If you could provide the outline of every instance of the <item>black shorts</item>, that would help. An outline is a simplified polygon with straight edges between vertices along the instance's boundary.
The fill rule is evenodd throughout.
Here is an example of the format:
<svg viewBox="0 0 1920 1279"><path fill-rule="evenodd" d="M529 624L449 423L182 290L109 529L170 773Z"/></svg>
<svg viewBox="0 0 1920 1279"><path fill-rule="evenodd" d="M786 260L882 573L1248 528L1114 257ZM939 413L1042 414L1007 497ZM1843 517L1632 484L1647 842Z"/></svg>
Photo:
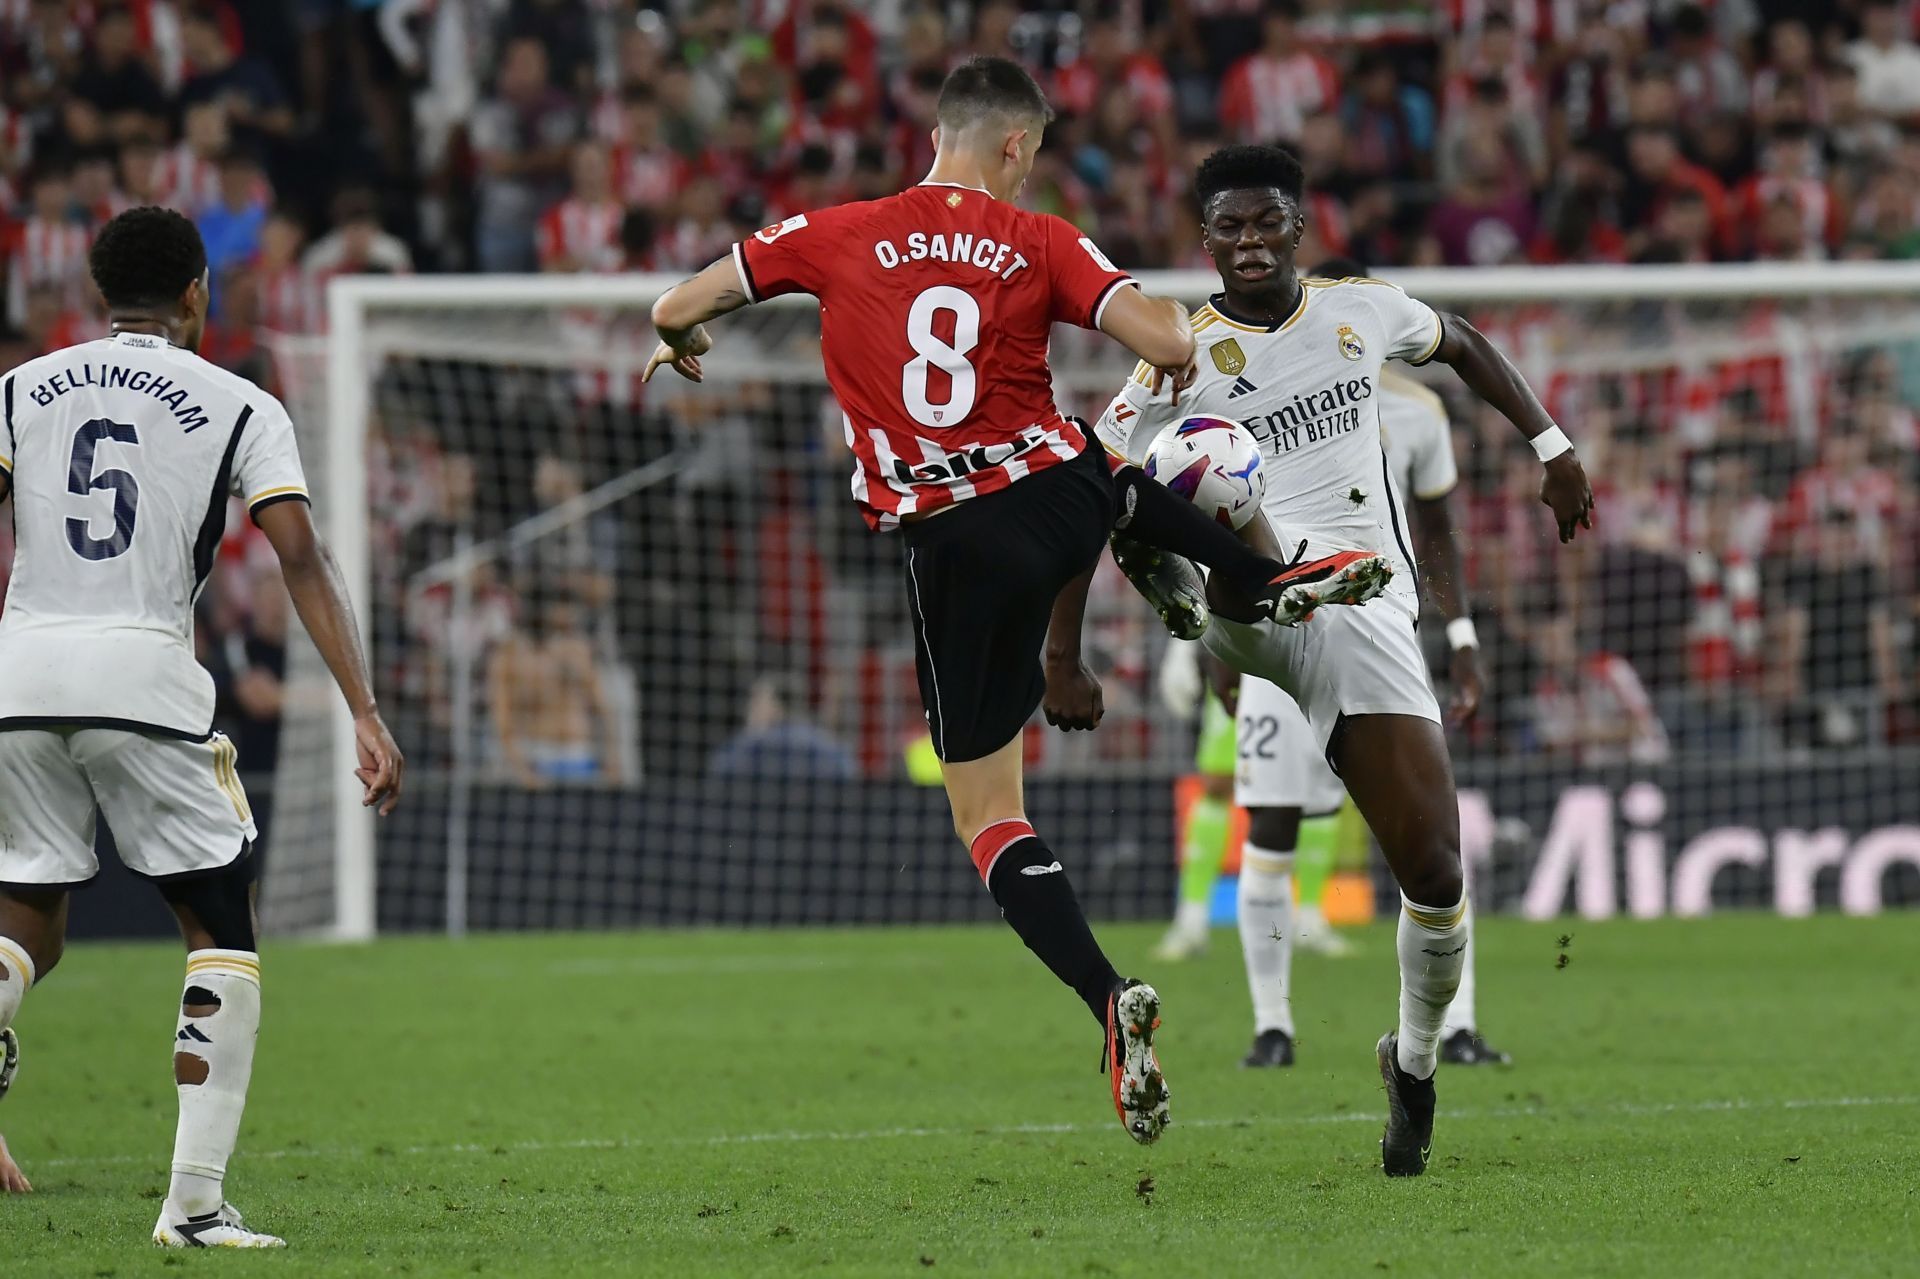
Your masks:
<svg viewBox="0 0 1920 1279"><path fill-rule="evenodd" d="M988 756L1015 739L1042 699L1045 685L1042 652L1054 602L1061 589L1095 562L1105 546L1113 518L1114 497L1110 472L1097 446L1075 459L1014 483L1006 489L965 502L947 513L904 526L906 586L915 631L918 680L935 749L942 761L958 763Z"/></svg>

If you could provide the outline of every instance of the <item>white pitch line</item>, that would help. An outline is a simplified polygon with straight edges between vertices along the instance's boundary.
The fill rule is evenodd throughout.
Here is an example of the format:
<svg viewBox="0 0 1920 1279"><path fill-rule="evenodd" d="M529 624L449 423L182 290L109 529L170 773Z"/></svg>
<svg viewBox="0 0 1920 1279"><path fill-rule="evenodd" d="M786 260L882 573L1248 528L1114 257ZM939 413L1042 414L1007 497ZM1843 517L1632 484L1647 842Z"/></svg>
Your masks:
<svg viewBox="0 0 1920 1279"><path fill-rule="evenodd" d="M402 1147L348 1148L307 1147L265 1151L238 1151L242 1160L321 1159L366 1159L390 1156L510 1154L595 1150L656 1149L663 1147L713 1147L748 1144L831 1143L933 1138L1062 1135L1110 1132L1114 1122L1085 1122L964 1127L901 1127L859 1130L774 1131L682 1137L612 1138L494 1143L423 1144ZM1645 1117L1665 1114L1920 1106L1920 1094L1877 1097L1846 1097L1769 1100L1727 1099L1554 1108L1533 1106L1440 1111L1445 1123L1523 1118L1578 1119L1599 1116ZM1310 1126L1381 1122L1379 1113L1345 1111L1310 1115L1206 1118L1175 1122L1174 1130ZM161 1154L60 1157L32 1162L38 1168L161 1163Z"/></svg>

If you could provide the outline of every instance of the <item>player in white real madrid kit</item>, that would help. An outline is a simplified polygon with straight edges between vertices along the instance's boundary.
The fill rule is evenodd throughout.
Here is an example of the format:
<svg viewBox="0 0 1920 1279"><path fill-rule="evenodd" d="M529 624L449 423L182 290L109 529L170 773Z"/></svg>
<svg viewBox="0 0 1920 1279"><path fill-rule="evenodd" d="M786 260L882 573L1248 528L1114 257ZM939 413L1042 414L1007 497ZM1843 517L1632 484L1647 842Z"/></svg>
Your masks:
<svg viewBox="0 0 1920 1279"><path fill-rule="evenodd" d="M211 570L231 495L241 497L278 556L292 602L353 711L364 802L388 813L400 795L403 760L379 715L342 578L313 525L291 422L276 397L198 357L208 297L206 253L194 224L175 212L144 206L118 215L102 229L90 252L90 272L107 304L112 336L35 359L0 376L0 501L11 495L17 548L0 629L0 993L1 1093L19 1057L12 1022L29 987L47 976L62 954L69 891L93 878L96 810L105 816L125 866L154 883L178 918L189 953L173 1048L179 1111L170 1185L152 1238L167 1247L280 1247L282 1240L248 1229L224 1198L224 1176L244 1111L260 1016L260 967L252 902L254 825L227 740L213 731L213 681L193 657L193 605ZM25 1178L9 1175L7 1189L26 1190Z"/></svg>
<svg viewBox="0 0 1920 1279"><path fill-rule="evenodd" d="M1110 451L1139 458L1162 429L1182 416L1198 414L1236 418L1256 436L1265 457L1267 521L1252 521L1247 536L1306 541L1307 556L1357 551L1378 553L1396 569L1385 595L1361 607L1322 610L1295 627L1230 620L1247 612L1224 581L1208 580L1214 615L1202 642L1233 669L1273 681L1299 704L1320 748L1372 829L1403 892L1398 938L1401 990L1398 1028L1380 1039L1376 1054L1390 1103L1381 1156L1388 1175L1418 1175L1430 1156L1438 1040L1466 951L1456 798L1441 720L1417 637L1418 587L1395 483L1380 440L1381 379L1387 360L1442 361L1526 434L1546 464L1541 499L1553 510L1563 542L1591 523L1592 492L1571 445L1509 361L1461 317L1438 314L1392 285L1370 280L1300 280L1292 260L1304 227L1301 165L1280 147L1234 146L1208 157L1195 178L1204 240L1224 287L1195 319L1199 375L1176 409L1136 375L1096 426ZM1242 914L1272 920L1283 912L1288 858L1272 848L1250 848L1242 861Z"/></svg>
<svg viewBox="0 0 1920 1279"><path fill-rule="evenodd" d="M1380 373L1378 411L1388 472L1398 492L1426 593L1445 620L1450 650L1451 722L1463 723L1477 712L1484 686L1475 631L1462 597L1462 572L1449 499L1458 479L1445 403L1433 391L1389 366ZM1315 742L1310 725L1291 697L1272 682L1250 675L1239 678L1237 705L1239 739L1244 744L1237 767L1235 801L1249 812L1249 842L1268 866L1308 856L1308 839L1330 840L1347 793ZM1292 1065L1294 1054L1290 988L1291 951L1311 934L1306 904L1294 909L1287 870L1280 871L1278 885L1258 885L1249 895L1272 901L1270 912L1241 911L1240 927L1255 1015L1255 1040L1243 1064L1252 1067ZM1510 1059L1479 1036L1475 1015L1471 902L1462 917L1467 944L1459 985L1442 1030L1440 1060L1455 1064L1504 1064ZM1365 267L1349 259L1322 262L1312 274L1323 280L1365 279Z"/></svg>

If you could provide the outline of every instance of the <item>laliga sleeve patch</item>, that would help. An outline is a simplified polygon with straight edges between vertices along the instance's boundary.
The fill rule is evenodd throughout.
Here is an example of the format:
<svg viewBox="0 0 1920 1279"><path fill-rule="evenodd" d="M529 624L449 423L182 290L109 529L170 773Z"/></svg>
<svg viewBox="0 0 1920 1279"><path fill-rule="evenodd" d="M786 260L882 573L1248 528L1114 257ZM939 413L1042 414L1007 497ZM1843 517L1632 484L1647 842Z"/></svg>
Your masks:
<svg viewBox="0 0 1920 1279"><path fill-rule="evenodd" d="M803 213L792 216L777 224L763 228L755 233L755 238L764 243L771 244L786 235L806 227L808 223L807 216Z"/></svg>
<svg viewBox="0 0 1920 1279"><path fill-rule="evenodd" d="M1095 263L1103 270L1110 273L1116 273L1119 269L1091 239L1083 236L1079 238L1078 243Z"/></svg>

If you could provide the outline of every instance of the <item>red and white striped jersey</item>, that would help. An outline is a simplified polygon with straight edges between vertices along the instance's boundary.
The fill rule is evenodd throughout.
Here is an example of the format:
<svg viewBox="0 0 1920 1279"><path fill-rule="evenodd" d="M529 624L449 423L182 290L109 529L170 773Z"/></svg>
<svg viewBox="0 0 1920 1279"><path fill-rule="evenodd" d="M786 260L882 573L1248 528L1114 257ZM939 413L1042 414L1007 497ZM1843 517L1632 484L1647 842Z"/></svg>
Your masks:
<svg viewBox="0 0 1920 1279"><path fill-rule="evenodd" d="M656 242L655 256L661 270L698 271L726 254L731 246L732 227L723 220L704 225L688 219L681 219L661 234Z"/></svg>
<svg viewBox="0 0 1920 1279"><path fill-rule="evenodd" d="M1282 59L1259 53L1243 59L1229 70L1222 86L1219 109L1222 124L1241 141L1262 143L1299 138L1306 118L1333 107L1338 99L1338 79L1332 64L1319 55L1302 50Z"/></svg>
<svg viewBox="0 0 1920 1279"><path fill-rule="evenodd" d="M684 159L665 145L645 149L622 145L614 148L612 155L612 187L617 196L627 205L656 210L669 207L686 180L688 167Z"/></svg>
<svg viewBox="0 0 1920 1279"><path fill-rule="evenodd" d="M857 460L852 492L870 526L886 529L900 520L1005 488L1030 474L1073 459L1087 448L1087 436L1056 407L1047 356L1051 327L1056 322L1096 328L1109 300L1132 281L1068 221L1019 209L979 189L926 182L897 196L796 215L735 245L733 259L750 301L799 292L820 298L823 360L829 384L845 413L846 443Z"/></svg>
<svg viewBox="0 0 1920 1279"><path fill-rule="evenodd" d="M1174 109L1171 81L1158 59L1141 51L1128 56L1121 70L1120 81L1132 98L1140 118L1149 120L1165 116ZM1056 107L1077 116L1090 116L1096 108L1102 92L1112 81L1083 57L1059 69L1053 79L1050 97Z"/></svg>
<svg viewBox="0 0 1920 1279"><path fill-rule="evenodd" d="M1694 608L1689 630L1691 677L1700 684L1725 684L1756 668L1762 635L1761 577L1756 563L1736 550L1718 556L1705 547L1695 547L1685 559L1694 590Z"/></svg>
<svg viewBox="0 0 1920 1279"><path fill-rule="evenodd" d="M190 214L217 202L219 198L219 171L217 162L201 156L185 143L181 143L162 154L156 161L153 182L157 198L162 205Z"/></svg>
<svg viewBox="0 0 1920 1279"><path fill-rule="evenodd" d="M295 265L261 273L258 282L261 327L270 331L286 333L316 333L325 331L324 292L315 274Z"/></svg>
<svg viewBox="0 0 1920 1279"><path fill-rule="evenodd" d="M28 294L35 289L50 287L59 290L63 300L70 308L83 305L88 277L87 257L90 241L88 229L81 224L31 217L14 227L7 249L7 315L16 328L26 319Z"/></svg>
<svg viewBox="0 0 1920 1279"><path fill-rule="evenodd" d="M590 203L571 197L554 205L542 216L536 232L537 249L541 268L547 271L610 271L617 267L620 257L619 232L625 212L624 206L614 201Z"/></svg>

